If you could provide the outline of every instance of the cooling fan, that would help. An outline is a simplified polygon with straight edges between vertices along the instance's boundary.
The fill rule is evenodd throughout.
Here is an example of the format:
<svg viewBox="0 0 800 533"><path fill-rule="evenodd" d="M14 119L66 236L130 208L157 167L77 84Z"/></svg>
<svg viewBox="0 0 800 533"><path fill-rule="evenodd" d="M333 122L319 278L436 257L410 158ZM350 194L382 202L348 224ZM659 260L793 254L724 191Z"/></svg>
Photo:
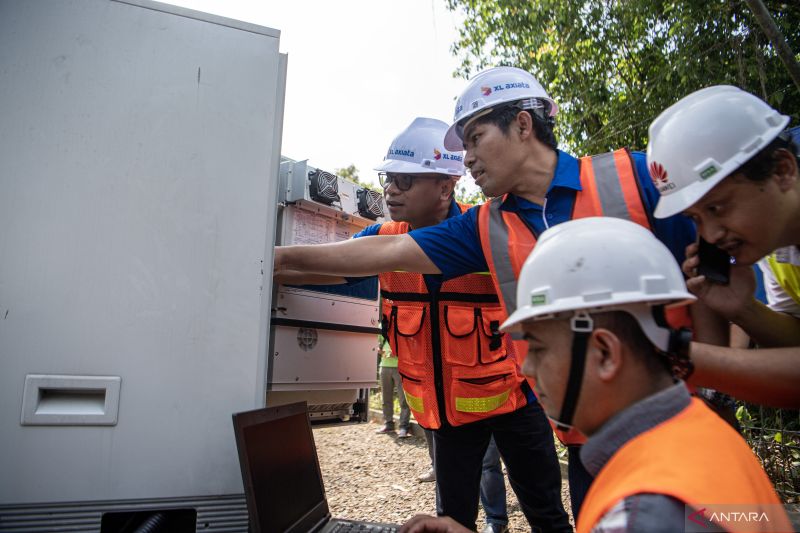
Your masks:
<svg viewBox="0 0 800 533"><path fill-rule="evenodd" d="M369 189L361 188L357 190L358 206L358 211L361 216L373 220L384 215L381 193Z"/></svg>
<svg viewBox="0 0 800 533"><path fill-rule="evenodd" d="M310 181L309 192L312 200L327 204L329 205L336 201L340 201L340 197L338 193L338 178L333 174L317 169L309 174Z"/></svg>

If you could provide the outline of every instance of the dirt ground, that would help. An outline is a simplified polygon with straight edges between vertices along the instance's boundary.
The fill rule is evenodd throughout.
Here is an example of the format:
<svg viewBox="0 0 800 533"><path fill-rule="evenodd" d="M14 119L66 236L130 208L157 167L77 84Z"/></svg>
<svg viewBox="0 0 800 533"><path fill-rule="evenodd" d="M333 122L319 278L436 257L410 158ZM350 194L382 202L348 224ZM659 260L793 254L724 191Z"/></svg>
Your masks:
<svg viewBox="0 0 800 533"><path fill-rule="evenodd" d="M399 439L393 434L375 434L379 426L376 422L353 425L313 429L328 500L332 516L389 523L402 523L419 513L435 514L434 483L419 483L416 478L431 466L424 438L416 436L406 439ZM510 530L516 532L531 531L518 505L516 497L506 481L508 513ZM569 513L569 500L566 479L562 485L562 498ZM479 532L484 524L484 515L481 508L478 519Z"/></svg>

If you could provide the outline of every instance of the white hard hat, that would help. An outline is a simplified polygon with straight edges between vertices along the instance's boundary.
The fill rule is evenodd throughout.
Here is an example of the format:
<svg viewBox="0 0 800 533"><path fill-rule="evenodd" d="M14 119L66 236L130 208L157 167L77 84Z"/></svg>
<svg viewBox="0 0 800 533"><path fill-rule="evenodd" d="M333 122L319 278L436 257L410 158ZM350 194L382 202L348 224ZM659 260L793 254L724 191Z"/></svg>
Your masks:
<svg viewBox="0 0 800 533"><path fill-rule="evenodd" d="M736 87L722 85L705 88L688 95L661 113L649 127L649 142L647 150L647 160L652 178L661 196L654 213L657 218L669 217L692 206L722 180L733 173L779 135L790 120L788 116L782 115L757 97Z"/></svg>
<svg viewBox="0 0 800 533"><path fill-rule="evenodd" d="M430 118L418 117L401 133L393 140L385 158L374 170L383 172L406 173L436 173L454 176L463 176L465 172L461 150L461 145L456 151L448 151L443 147L443 139L448 127L446 123L440 120Z"/></svg>
<svg viewBox="0 0 800 533"><path fill-rule="evenodd" d="M651 306L666 304L685 304L696 299L687 291L680 268L668 248L644 227L626 220L609 217L589 217L560 224L545 231L524 263L518 280L517 293L518 307L501 326L502 330L517 329L522 321L549 319L566 312L585 312L625 310L636 318L647 336L658 347L666 351L670 332L657 326L650 311Z"/></svg>
<svg viewBox="0 0 800 533"><path fill-rule="evenodd" d="M515 67L494 67L481 72L471 79L468 85L457 100L453 122L446 134L444 144L447 149L460 150L463 146L462 131L469 120L488 113L498 105L520 101L523 109L533 109L545 107L549 117L555 116L558 110L557 104L551 99L542 86L530 73Z"/></svg>

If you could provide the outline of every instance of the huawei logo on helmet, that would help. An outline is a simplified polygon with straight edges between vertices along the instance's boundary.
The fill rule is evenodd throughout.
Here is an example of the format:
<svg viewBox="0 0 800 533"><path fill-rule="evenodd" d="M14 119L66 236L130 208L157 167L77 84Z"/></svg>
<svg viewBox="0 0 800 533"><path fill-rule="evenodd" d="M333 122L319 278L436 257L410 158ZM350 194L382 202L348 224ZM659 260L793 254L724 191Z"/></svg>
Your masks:
<svg viewBox="0 0 800 533"><path fill-rule="evenodd" d="M492 92L492 91L491 87L483 86L482 85L481 90L482 94L485 96L489 96Z"/></svg>
<svg viewBox="0 0 800 533"><path fill-rule="evenodd" d="M434 159L436 160L440 160L441 158L441 152L437 149L434 148L433 153L434 151Z"/></svg>
<svg viewBox="0 0 800 533"><path fill-rule="evenodd" d="M649 167L650 172L654 185L657 187L662 184L668 183L668 175L664 167L660 163L656 162L652 162Z"/></svg>

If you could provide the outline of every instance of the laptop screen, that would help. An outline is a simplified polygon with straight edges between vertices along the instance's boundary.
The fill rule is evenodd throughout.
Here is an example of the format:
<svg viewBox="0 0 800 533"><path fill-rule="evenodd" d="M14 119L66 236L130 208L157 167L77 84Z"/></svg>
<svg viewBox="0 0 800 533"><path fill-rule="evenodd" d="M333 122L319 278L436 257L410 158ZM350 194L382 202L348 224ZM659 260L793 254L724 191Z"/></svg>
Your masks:
<svg viewBox="0 0 800 533"><path fill-rule="evenodd" d="M234 422L252 530L264 533L306 531L329 514L311 428L308 419L306 404L303 402L251 411L234 415Z"/></svg>

